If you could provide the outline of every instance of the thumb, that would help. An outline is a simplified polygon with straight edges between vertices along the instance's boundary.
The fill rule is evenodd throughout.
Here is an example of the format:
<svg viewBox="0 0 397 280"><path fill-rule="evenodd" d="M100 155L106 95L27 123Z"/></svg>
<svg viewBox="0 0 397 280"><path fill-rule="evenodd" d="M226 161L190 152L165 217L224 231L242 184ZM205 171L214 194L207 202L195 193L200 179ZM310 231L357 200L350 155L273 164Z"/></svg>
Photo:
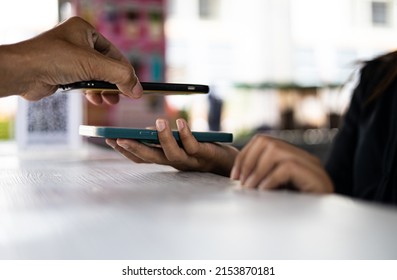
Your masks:
<svg viewBox="0 0 397 280"><path fill-rule="evenodd" d="M81 80L100 80L108 82L116 85L121 93L129 97L136 98L141 97L143 93L143 89L138 79L132 66L128 62L120 61L110 58L99 53L92 53L91 57L86 64L80 61L80 66L82 67L83 79Z"/></svg>

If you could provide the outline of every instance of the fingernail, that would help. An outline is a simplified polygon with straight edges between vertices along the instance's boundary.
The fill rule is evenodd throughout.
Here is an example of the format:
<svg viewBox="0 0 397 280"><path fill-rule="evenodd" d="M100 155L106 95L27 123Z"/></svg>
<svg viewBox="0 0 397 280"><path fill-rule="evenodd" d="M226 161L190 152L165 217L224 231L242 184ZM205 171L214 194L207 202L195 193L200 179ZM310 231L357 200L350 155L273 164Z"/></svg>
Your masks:
<svg viewBox="0 0 397 280"><path fill-rule="evenodd" d="M179 119L177 119L176 122L179 132L180 131L185 127L185 122L183 120Z"/></svg>
<svg viewBox="0 0 397 280"><path fill-rule="evenodd" d="M270 183L269 179L264 179L266 180L262 181L260 185L260 189L264 190L269 189L269 185Z"/></svg>
<svg viewBox="0 0 397 280"><path fill-rule="evenodd" d="M143 90L142 86L139 81L137 77L137 82L133 88L132 90L133 96L132 94L133 98L138 98L143 94Z"/></svg>
<svg viewBox="0 0 397 280"><path fill-rule="evenodd" d="M128 146L124 144L119 144L119 146L126 150L128 149Z"/></svg>
<svg viewBox="0 0 397 280"><path fill-rule="evenodd" d="M166 126L166 124L164 120L160 119L159 119L157 120L156 121L156 129L160 132L164 130Z"/></svg>
<svg viewBox="0 0 397 280"><path fill-rule="evenodd" d="M242 185L245 185L245 177L242 175L240 175L240 181Z"/></svg>
<svg viewBox="0 0 397 280"><path fill-rule="evenodd" d="M110 140L106 140L106 142L110 147L115 148L116 147L116 143L114 141Z"/></svg>
<svg viewBox="0 0 397 280"><path fill-rule="evenodd" d="M123 148L124 149L128 149L129 148L128 145L122 142L118 141L116 141L117 145Z"/></svg>
<svg viewBox="0 0 397 280"><path fill-rule="evenodd" d="M249 188L253 187L253 182L254 178L251 176L250 175L244 183L244 186Z"/></svg>

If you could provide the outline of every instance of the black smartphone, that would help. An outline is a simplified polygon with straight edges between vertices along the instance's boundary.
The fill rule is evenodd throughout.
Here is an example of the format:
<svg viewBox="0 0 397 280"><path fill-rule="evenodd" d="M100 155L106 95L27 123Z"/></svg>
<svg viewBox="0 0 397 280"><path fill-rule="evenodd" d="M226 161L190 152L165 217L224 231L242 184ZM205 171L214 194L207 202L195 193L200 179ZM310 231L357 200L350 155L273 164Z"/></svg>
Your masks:
<svg viewBox="0 0 397 280"><path fill-rule="evenodd" d="M154 144L159 144L157 130L133 128L119 127L99 126L79 125L79 134L84 136L93 137L97 137L115 139L119 138L126 139L132 139L147 143ZM196 140L200 142L222 142L231 143L233 140L233 134L224 132L199 132L193 131L192 133ZM173 131L172 133L179 145L181 142L178 131Z"/></svg>
<svg viewBox="0 0 397 280"><path fill-rule="evenodd" d="M156 93L164 95L192 94L207 94L209 91L209 85L193 84L165 83L149 82L141 82L143 89L144 93ZM91 90L105 91L118 93L119 91L116 85L114 84L102 81L82 81L69 84L61 85L59 87L64 90L72 90L76 89Z"/></svg>

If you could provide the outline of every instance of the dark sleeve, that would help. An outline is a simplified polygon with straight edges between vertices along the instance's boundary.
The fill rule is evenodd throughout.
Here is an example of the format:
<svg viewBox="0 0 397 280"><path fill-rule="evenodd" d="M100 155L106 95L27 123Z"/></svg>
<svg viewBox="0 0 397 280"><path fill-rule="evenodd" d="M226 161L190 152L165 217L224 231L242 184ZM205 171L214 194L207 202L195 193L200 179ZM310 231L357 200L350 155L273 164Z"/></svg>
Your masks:
<svg viewBox="0 0 397 280"><path fill-rule="evenodd" d="M339 131L334 140L326 162L325 167L333 182L336 191L334 192L351 196L354 184L353 179L353 168L358 136L358 127L362 101L361 102L363 87L364 89L362 74L360 80L360 81L354 90L352 98L348 109L345 115Z"/></svg>

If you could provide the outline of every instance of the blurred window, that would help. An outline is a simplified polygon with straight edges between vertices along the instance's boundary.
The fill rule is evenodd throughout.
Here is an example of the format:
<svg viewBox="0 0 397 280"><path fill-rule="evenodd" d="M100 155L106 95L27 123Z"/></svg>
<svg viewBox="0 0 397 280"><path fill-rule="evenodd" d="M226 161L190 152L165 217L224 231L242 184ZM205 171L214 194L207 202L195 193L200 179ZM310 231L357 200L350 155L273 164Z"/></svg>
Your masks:
<svg viewBox="0 0 397 280"><path fill-rule="evenodd" d="M214 19L216 18L218 14L218 10L219 2L218 0L199 0L199 15L201 19Z"/></svg>
<svg viewBox="0 0 397 280"><path fill-rule="evenodd" d="M345 83L346 83L353 73L354 69L358 66L358 61L359 61L357 52L353 49L340 49L336 50L336 65L337 69L336 82Z"/></svg>
<svg viewBox="0 0 397 280"><path fill-rule="evenodd" d="M176 14L177 13L176 8L177 5L176 0L169 0L166 2L167 6L167 16L170 17L174 17Z"/></svg>
<svg viewBox="0 0 397 280"><path fill-rule="evenodd" d="M389 17L390 11L389 12L390 6L388 2L380 1L372 1L371 4L372 24L378 26L388 26L390 25L390 21Z"/></svg>
<svg viewBox="0 0 397 280"><path fill-rule="evenodd" d="M294 49L293 54L294 75L293 80L300 84L309 84L311 85L319 83L319 71L318 66L316 60L315 50L311 48L301 48L299 47Z"/></svg>

